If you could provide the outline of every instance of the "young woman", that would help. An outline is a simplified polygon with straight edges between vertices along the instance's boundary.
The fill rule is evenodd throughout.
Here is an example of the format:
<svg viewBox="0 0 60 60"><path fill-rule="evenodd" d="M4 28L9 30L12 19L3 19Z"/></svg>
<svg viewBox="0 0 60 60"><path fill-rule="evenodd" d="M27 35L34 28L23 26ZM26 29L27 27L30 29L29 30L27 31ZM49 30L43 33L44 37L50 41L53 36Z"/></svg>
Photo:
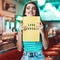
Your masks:
<svg viewBox="0 0 60 60"><path fill-rule="evenodd" d="M23 50L22 49L23 47L24 51L23 55L21 59L22 60L45 60L42 50L42 48L43 46L45 50L46 49L48 48L48 44L47 39L48 39L46 34L44 32L44 27L42 23L43 22L39 23L39 27L40 33L42 39L39 39L42 41L38 42L28 42L30 41L24 42L22 39L22 32L18 33L18 37L17 46L19 51ZM36 3L34 2L30 2L26 4L24 8L23 15L24 16L40 16L39 13L39 11ZM21 30L24 30L26 28L24 27L23 26ZM22 43L23 41L23 45Z"/></svg>

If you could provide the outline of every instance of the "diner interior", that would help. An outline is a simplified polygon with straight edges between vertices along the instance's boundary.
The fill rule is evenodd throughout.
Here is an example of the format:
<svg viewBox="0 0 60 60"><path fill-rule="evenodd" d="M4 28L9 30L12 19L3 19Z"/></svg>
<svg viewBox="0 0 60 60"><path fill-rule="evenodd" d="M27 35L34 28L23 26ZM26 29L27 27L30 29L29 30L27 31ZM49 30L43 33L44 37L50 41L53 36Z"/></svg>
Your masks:
<svg viewBox="0 0 60 60"><path fill-rule="evenodd" d="M25 3L29 1L37 1L38 3L40 15L41 20L45 26L45 28L43 28L47 31L48 37L47 35L49 43L48 48L49 49L45 50L43 48L44 57L45 55L45 60L60 60L60 0L0 0L0 60L20 60L23 54L23 48L21 52L17 50L17 43L16 45L17 41L17 38L18 40L17 36L20 31L21 21L22 23L23 18L22 14L24 6ZM8 8L6 7L9 6ZM7 3L9 4L6 4Z"/></svg>

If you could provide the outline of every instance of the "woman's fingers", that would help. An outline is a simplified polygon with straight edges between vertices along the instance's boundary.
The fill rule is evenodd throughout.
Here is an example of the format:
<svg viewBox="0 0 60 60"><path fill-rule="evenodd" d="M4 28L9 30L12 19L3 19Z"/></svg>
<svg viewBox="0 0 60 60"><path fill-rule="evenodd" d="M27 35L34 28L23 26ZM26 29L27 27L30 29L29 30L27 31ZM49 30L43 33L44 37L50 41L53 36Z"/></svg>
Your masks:
<svg viewBox="0 0 60 60"><path fill-rule="evenodd" d="M21 30L26 30L26 26L21 26Z"/></svg>
<svg viewBox="0 0 60 60"><path fill-rule="evenodd" d="M37 23L36 26L37 27L40 29L43 29L43 25L41 21L40 23Z"/></svg>

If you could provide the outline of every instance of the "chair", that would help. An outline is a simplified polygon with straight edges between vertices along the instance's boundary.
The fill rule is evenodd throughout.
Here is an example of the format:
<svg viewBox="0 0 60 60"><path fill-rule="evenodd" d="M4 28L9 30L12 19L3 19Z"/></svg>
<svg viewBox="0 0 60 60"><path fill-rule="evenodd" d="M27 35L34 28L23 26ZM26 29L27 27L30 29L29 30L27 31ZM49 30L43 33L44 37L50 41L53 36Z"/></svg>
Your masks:
<svg viewBox="0 0 60 60"><path fill-rule="evenodd" d="M55 60L53 59L58 60L57 58L58 56L58 52L54 51L45 51L43 52L46 58L47 56L47 59L53 60Z"/></svg>

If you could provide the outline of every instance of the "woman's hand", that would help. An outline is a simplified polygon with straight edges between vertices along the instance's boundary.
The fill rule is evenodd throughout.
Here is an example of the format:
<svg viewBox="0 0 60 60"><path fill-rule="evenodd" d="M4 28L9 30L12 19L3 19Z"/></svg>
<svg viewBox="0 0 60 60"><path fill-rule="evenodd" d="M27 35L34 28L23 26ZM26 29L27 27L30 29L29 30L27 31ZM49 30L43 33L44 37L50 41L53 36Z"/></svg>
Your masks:
<svg viewBox="0 0 60 60"><path fill-rule="evenodd" d="M44 29L44 25L41 23L43 22L39 23L39 28L42 38L42 43L45 50L48 48L48 36L46 32L45 30L45 33L43 27Z"/></svg>
<svg viewBox="0 0 60 60"><path fill-rule="evenodd" d="M21 26L21 31L26 30L26 26Z"/></svg>
<svg viewBox="0 0 60 60"><path fill-rule="evenodd" d="M38 22L38 26L36 27L38 27L41 34L43 33L43 29L44 27L41 21L39 24Z"/></svg>

